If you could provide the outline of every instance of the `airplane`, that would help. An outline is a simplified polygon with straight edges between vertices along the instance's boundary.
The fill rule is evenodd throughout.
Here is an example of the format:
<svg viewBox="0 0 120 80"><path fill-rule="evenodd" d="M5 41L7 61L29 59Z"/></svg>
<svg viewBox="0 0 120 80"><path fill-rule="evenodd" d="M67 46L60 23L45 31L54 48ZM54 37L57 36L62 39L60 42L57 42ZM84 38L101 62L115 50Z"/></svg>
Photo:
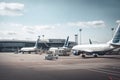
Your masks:
<svg viewBox="0 0 120 80"><path fill-rule="evenodd" d="M28 52L30 54L32 52L38 53L36 52L40 51L38 49L38 43L40 39L40 36L38 36L38 38L36 42L34 47L25 47L21 48L19 52L23 52L21 53Z"/></svg>
<svg viewBox="0 0 120 80"><path fill-rule="evenodd" d="M61 55L65 56L70 54L65 53L71 50L67 47L69 47L69 43L68 39L69 41L69 36L68 36L63 46L64 47L51 47L49 50L49 52L51 52L56 55L63 56Z"/></svg>
<svg viewBox="0 0 120 80"><path fill-rule="evenodd" d="M86 55L93 55L94 57L98 57L98 55L103 55L107 53L105 52L108 52L118 48L120 48L120 25L119 23L118 27L117 27L113 37L109 42L102 44L93 44L79 45L73 46L72 51L73 54L77 56L81 54L82 54L82 57L86 57Z"/></svg>

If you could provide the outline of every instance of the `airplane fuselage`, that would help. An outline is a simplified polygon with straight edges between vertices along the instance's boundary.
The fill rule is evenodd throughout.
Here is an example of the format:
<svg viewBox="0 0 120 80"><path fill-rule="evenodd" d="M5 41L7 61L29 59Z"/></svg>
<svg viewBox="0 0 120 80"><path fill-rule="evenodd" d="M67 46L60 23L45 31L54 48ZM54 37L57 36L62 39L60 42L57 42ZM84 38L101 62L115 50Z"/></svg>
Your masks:
<svg viewBox="0 0 120 80"><path fill-rule="evenodd" d="M21 52L33 52L37 50L37 48L33 47L24 47L26 48L21 48Z"/></svg>
<svg viewBox="0 0 120 80"><path fill-rule="evenodd" d="M72 48L72 50L75 50L83 52L85 51L86 52L92 53L93 52L97 52L108 51L114 48L114 47L109 44L90 44L88 45L77 45Z"/></svg>
<svg viewBox="0 0 120 80"><path fill-rule="evenodd" d="M34 47L25 47L21 48L19 52L24 52L22 53L26 52L30 52L28 53L33 52L37 52L38 50L38 44L40 36L38 36L38 38L36 42Z"/></svg>
<svg viewBox="0 0 120 80"><path fill-rule="evenodd" d="M113 37L110 41L104 44L93 44L81 45L77 45L72 48L73 53L74 55L78 55L82 54L82 57L85 57L85 54L94 54L94 57L97 57L97 55L103 55L107 52L112 51L112 50L117 48L120 47L120 25L118 25L118 28L117 28Z"/></svg>

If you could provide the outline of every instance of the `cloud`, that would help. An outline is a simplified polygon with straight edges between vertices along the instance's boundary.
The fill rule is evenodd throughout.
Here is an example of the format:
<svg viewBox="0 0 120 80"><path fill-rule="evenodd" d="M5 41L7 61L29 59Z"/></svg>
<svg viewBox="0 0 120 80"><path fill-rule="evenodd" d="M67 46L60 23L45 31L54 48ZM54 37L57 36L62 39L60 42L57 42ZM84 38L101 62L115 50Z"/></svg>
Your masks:
<svg viewBox="0 0 120 80"><path fill-rule="evenodd" d="M53 25L37 25L33 27L37 30L47 30L54 29L56 27Z"/></svg>
<svg viewBox="0 0 120 80"><path fill-rule="evenodd" d="M9 23L1 22L0 25L1 26L3 27L4 26L17 27L22 27L23 25L22 24L14 23Z"/></svg>
<svg viewBox="0 0 120 80"><path fill-rule="evenodd" d="M18 33L14 31L0 31L0 34L3 35L16 35Z"/></svg>
<svg viewBox="0 0 120 80"><path fill-rule="evenodd" d="M12 31L8 32L7 31L7 35L16 35L18 33L14 32L10 32Z"/></svg>
<svg viewBox="0 0 120 80"><path fill-rule="evenodd" d="M5 16L19 16L23 15L22 11L24 10L24 4L20 3L12 3L0 2L0 15Z"/></svg>
<svg viewBox="0 0 120 80"><path fill-rule="evenodd" d="M30 34L35 34L35 33L40 31L47 30L54 29L54 26L50 25L35 25L33 26L23 26L22 30L25 32L29 33Z"/></svg>
<svg viewBox="0 0 120 80"><path fill-rule="evenodd" d="M0 31L0 35L4 35L3 32Z"/></svg>
<svg viewBox="0 0 120 80"><path fill-rule="evenodd" d="M117 20L116 23L120 24L120 20Z"/></svg>
<svg viewBox="0 0 120 80"><path fill-rule="evenodd" d="M22 30L25 32L29 33L30 34L34 34L35 33L35 29L32 27L27 26L23 26Z"/></svg>
<svg viewBox="0 0 120 80"><path fill-rule="evenodd" d="M105 27L105 25L104 21L100 20L98 21L93 21L81 22L75 22L67 23L68 26L72 26L85 27Z"/></svg>
<svg viewBox="0 0 120 80"><path fill-rule="evenodd" d="M52 24L54 25L33 25L33 26L21 24L15 23L8 23L2 22L1 21L0 26L4 28L2 29L9 29L11 32L14 28L14 31L17 31L15 33L9 32L5 30L0 30L1 31L5 31L0 33L1 34L2 34L5 33L3 34L7 33L9 35L15 35L16 33L19 34L27 34L25 33L31 34L35 34L41 32L39 31L44 31L54 29L56 25ZM10 28L8 28L9 25Z"/></svg>

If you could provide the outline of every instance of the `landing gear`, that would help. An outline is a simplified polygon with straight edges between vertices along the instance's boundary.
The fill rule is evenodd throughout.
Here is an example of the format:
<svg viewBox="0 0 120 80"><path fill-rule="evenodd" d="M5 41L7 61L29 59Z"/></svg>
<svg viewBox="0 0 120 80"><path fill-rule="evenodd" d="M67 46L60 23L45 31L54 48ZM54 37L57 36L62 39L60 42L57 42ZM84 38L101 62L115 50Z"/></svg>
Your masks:
<svg viewBox="0 0 120 80"><path fill-rule="evenodd" d="M31 52L27 52L30 54L31 54Z"/></svg>
<svg viewBox="0 0 120 80"><path fill-rule="evenodd" d="M85 58L86 57L85 54L82 54L82 58Z"/></svg>
<svg viewBox="0 0 120 80"><path fill-rule="evenodd" d="M74 51L72 52L75 56L79 56L81 53L78 51Z"/></svg>
<svg viewBox="0 0 120 80"><path fill-rule="evenodd" d="M35 51L35 54L38 54L38 51Z"/></svg>
<svg viewBox="0 0 120 80"><path fill-rule="evenodd" d="M94 54L95 59L97 57L99 56L96 54Z"/></svg>

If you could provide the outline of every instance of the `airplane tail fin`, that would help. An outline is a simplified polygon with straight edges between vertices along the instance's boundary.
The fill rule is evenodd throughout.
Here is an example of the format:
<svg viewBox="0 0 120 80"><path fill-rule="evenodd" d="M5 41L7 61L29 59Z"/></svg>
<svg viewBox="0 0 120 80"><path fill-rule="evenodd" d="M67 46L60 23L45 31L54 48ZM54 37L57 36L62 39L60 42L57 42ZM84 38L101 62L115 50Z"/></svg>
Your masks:
<svg viewBox="0 0 120 80"><path fill-rule="evenodd" d="M38 44L40 37L39 35L38 38L36 42L34 47L37 48L38 48Z"/></svg>
<svg viewBox="0 0 120 80"><path fill-rule="evenodd" d="M68 47L69 45L69 36L68 36L65 42L63 47Z"/></svg>
<svg viewBox="0 0 120 80"><path fill-rule="evenodd" d="M92 44L91 38L90 40L89 38L89 43Z"/></svg>
<svg viewBox="0 0 120 80"><path fill-rule="evenodd" d="M112 45L120 45L120 23L118 26L112 39L111 42Z"/></svg>

